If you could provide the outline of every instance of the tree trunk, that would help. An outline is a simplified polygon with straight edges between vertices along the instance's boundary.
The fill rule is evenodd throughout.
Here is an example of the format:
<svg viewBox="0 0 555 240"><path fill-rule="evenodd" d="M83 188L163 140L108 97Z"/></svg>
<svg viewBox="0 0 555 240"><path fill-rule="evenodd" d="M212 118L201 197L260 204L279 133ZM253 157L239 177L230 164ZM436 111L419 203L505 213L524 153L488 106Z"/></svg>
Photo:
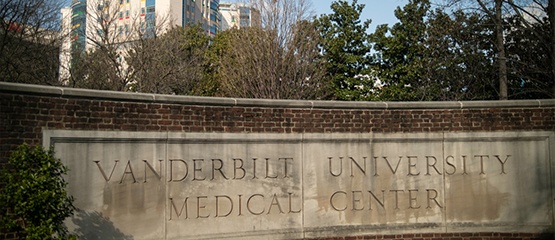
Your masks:
<svg viewBox="0 0 555 240"><path fill-rule="evenodd" d="M500 100L508 100L508 88L507 69L506 60L507 62L504 43L502 7L503 0L495 0L495 17L496 39L496 45L498 53L499 73L499 94Z"/></svg>
<svg viewBox="0 0 555 240"><path fill-rule="evenodd" d="M551 45L549 48L550 52L551 68L551 76L553 84L552 94L553 96L551 97L555 98L555 0L549 0L548 11L548 15L550 24L551 36L550 34L551 40Z"/></svg>

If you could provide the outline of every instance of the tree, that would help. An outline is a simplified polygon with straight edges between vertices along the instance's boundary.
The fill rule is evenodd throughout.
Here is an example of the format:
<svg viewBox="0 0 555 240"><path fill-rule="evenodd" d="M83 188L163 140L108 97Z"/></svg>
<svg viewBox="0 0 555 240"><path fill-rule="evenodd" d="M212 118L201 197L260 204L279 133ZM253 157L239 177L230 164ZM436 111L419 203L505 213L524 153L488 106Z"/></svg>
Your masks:
<svg viewBox="0 0 555 240"><path fill-rule="evenodd" d="M550 55L551 71L551 78L553 86L552 87L552 97L555 98L555 0L549 0L549 3L547 9L549 18L550 34L547 42L551 44L548 47Z"/></svg>
<svg viewBox="0 0 555 240"><path fill-rule="evenodd" d="M423 67L426 33L426 28L425 17L430 7L430 2L427 0L410 0L409 3L402 8L397 8L394 13L399 20L391 29L385 24L377 27L376 31L372 36L377 62L375 66L375 73L382 83L383 87L380 91L380 98L386 100L425 100L427 95L421 93L427 91L421 81L425 70Z"/></svg>
<svg viewBox="0 0 555 240"><path fill-rule="evenodd" d="M127 13L117 1L101 0L86 4L86 11L87 19L86 28L82 28L78 32L74 33L86 37L85 41L88 47L81 46L82 51L74 51L72 57L70 86L76 87L105 90L127 91L134 80L128 64L126 60L129 56L129 52L134 42L144 39L155 39L168 29L168 17L164 16L144 17L137 13Z"/></svg>
<svg viewBox="0 0 555 240"><path fill-rule="evenodd" d="M426 26L426 37L424 43L424 49L423 74L420 86L430 89L421 93L421 98L429 100L437 100L448 101L497 99L495 76L495 69L491 60L496 55L493 50L491 35L491 25L486 23L487 20L476 14L457 11L449 14L440 9L436 9L427 15Z"/></svg>
<svg viewBox="0 0 555 240"><path fill-rule="evenodd" d="M334 97L341 100L368 100L373 98L374 82L368 77L371 62L370 53L371 47L368 42L369 36L367 32L371 19L361 22L360 16L365 4L357 4L356 0L350 4L346 1L334 1L331 6L333 13L329 14L324 14L315 20L316 24L321 36L322 40L321 48L324 60L324 66L327 72L326 76L333 85Z"/></svg>
<svg viewBox="0 0 555 240"><path fill-rule="evenodd" d="M129 65L130 77L133 81L132 91L166 94L187 95L194 94L202 84L204 77L204 70L210 38L204 34L200 24L189 25L184 28L174 27L162 36L155 38L142 38L130 44L129 54L126 59Z"/></svg>
<svg viewBox="0 0 555 240"><path fill-rule="evenodd" d="M491 80L496 75L492 63L495 53L492 49L491 28L480 15L461 11L447 13L440 9L432 10L428 0L412 0L405 7L396 9L396 15L401 21L390 28L386 25L379 26L373 36L374 46L377 61L374 72L383 84L376 97L382 100L427 101L437 101L491 99L496 97L495 89Z"/></svg>
<svg viewBox="0 0 555 240"><path fill-rule="evenodd" d="M58 14L61 8L61 2L54 0L0 0L0 81L18 82L27 83L53 85L59 85L58 79L59 53L59 23Z"/></svg>
<svg viewBox="0 0 555 240"><path fill-rule="evenodd" d="M9 232L16 232L21 239L41 239L72 238L63 223L66 218L72 215L74 210L73 199L65 189L67 184L63 177L67 173L67 169L60 161L54 157L53 151L46 151L40 146L32 148L24 143L12 153L6 167L0 171L0 182L5 183L0 193L1 228Z"/></svg>
<svg viewBox="0 0 555 240"><path fill-rule="evenodd" d="M514 29L508 29L508 32L512 32L516 29L522 28L528 32L531 41L537 43L538 50L542 51L547 54L547 58L542 59L550 64L545 66L548 74L544 76L544 80L539 82L536 79L535 83L540 85L540 86L549 88L549 84L552 93L538 97L548 97L555 98L555 14L555 0L544 1L538 0L522 0L518 1L512 0L507 0L507 3L512 11L510 16L506 17L508 21L513 23L512 28ZM512 42L506 41L509 45ZM525 64L527 62L523 61L521 62ZM519 94L516 92L512 94ZM513 24L515 23L519 26Z"/></svg>
<svg viewBox="0 0 555 240"><path fill-rule="evenodd" d="M87 21L83 23L84 27L73 30L72 36L85 38L80 42L72 43L83 45L81 46L72 46L72 55L70 86L74 87L105 90L111 90L122 91L127 90L127 85L130 81L124 60L127 42L138 36L138 34L132 34L136 27L132 27L127 23L125 31L119 21L120 16L120 12L124 12L116 1L100 0L95 2L83 3L82 2Z"/></svg>
<svg viewBox="0 0 555 240"><path fill-rule="evenodd" d="M508 90L507 67L507 61L504 43L503 20L503 13L502 9L503 5L503 0L495 0L494 9L493 14L488 8L482 0L476 0L483 10L490 15L491 18L494 19L495 29L495 36L496 38L495 45L497 49L497 57L499 76L499 96L500 100L508 100Z"/></svg>
<svg viewBox="0 0 555 240"><path fill-rule="evenodd" d="M280 99L319 99L326 94L327 84L322 78L324 70L320 68L318 43L320 39L314 26L310 21L309 2L305 0L254 0L249 5L258 10L252 20L253 26L241 29L232 29L222 33L214 39L211 56L214 62L211 71L221 80L219 86L219 95L232 97Z"/></svg>
<svg viewBox="0 0 555 240"><path fill-rule="evenodd" d="M550 38L549 24L545 22L539 22L531 23L524 28L520 17L507 18L506 35L506 48L508 55L508 85L511 98L520 99L536 99L549 98L553 96L552 88L553 84L552 71L551 64L550 47L546 40Z"/></svg>
<svg viewBox="0 0 555 240"><path fill-rule="evenodd" d="M511 73L514 73L514 69L510 69L509 61L520 61L512 57L515 53L508 53L506 36L509 32L524 28L528 29L530 34L528 38L533 38L545 47L544 50L548 50L548 59L550 76L544 80L543 86L547 86L551 91L548 97L555 97L555 84L553 83L555 75L555 46L553 44L555 37L555 29L551 28L546 32L535 31L534 25L538 24L552 27L555 21L555 14L552 6L555 4L553 0L546 1L538 0L451 0L445 0L449 4L457 4L468 11L481 12L484 16L489 18L493 21L495 28L494 34L495 38L495 47L497 55L495 61L498 69L499 89L499 99L506 99L509 97L522 97L522 89L515 88L513 83L512 92L509 92L508 86L511 80ZM510 25L510 22L520 24L518 25ZM520 76L516 78L528 78L525 76Z"/></svg>

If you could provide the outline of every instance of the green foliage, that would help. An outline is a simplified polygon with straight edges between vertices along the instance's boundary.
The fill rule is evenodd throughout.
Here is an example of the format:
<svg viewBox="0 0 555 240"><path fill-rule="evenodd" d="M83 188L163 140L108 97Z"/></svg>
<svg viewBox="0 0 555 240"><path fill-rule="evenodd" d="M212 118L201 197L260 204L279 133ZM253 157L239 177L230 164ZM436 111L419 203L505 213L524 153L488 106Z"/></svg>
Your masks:
<svg viewBox="0 0 555 240"><path fill-rule="evenodd" d="M131 86L132 90L140 92L183 95L204 95L207 93L202 88L208 87L203 85L204 67L206 59L206 54L209 44L210 38L204 34L200 24L188 25L184 28L178 27L171 28L167 33L155 38L146 38L140 39L131 44L126 61L129 65L130 78L133 79Z"/></svg>
<svg viewBox="0 0 555 240"><path fill-rule="evenodd" d="M366 77L369 73L371 61L370 53L371 47L368 41L369 37L367 30L371 22L369 19L361 23L360 16L365 4L357 4L357 0L353 0L351 4L346 1L340 0L332 3L331 7L334 13L322 15L314 21L320 33L322 40L321 48L325 61L324 65L327 71L327 76L333 84L335 98L342 100L369 100L373 98L373 94L374 83L371 78Z"/></svg>
<svg viewBox="0 0 555 240"><path fill-rule="evenodd" d="M332 13L322 15L310 21L307 14L308 7L303 0L286 0L272 1L251 1L259 11L252 27L223 31L212 39L205 35L200 24L173 28L166 32L160 27L157 35L139 39L130 34L124 48L116 49L117 42L106 39L95 51L74 59L72 86L88 88L184 95L282 99L317 99L403 101L487 100L505 98L503 82L508 82L510 98L524 99L553 97L555 66L553 38L553 17L547 16L547 2L535 1L536 9L546 11L540 15L526 11L526 1L503 1L504 7L502 19L491 8L496 1L476 1L444 0L451 3L467 2L469 7L457 10L452 7L434 8L430 0L409 0L407 5L394 10L399 22L392 26L380 25L372 35L368 31L371 20L360 20L365 4L358 4L356 0L336 0L331 5ZM499 44L499 23L505 28L502 32L504 43ZM504 78L506 67L508 81Z"/></svg>
<svg viewBox="0 0 555 240"><path fill-rule="evenodd" d="M396 23L391 29L386 25L380 25L372 36L375 43L374 49L377 51L377 56L378 62L376 70L379 79L383 82L384 86L381 92L381 99L386 100L416 100L416 93L413 89L419 86L419 81L422 77L423 71L422 65L423 57L426 26L423 19L430 8L430 2L427 0L412 0L402 8L395 9L395 16L399 19L399 23Z"/></svg>
<svg viewBox="0 0 555 240"><path fill-rule="evenodd" d="M210 48L210 56L211 62L210 69L217 84L219 96L249 98L280 99L320 99L328 93L328 84L324 80L323 75L324 71L321 67L319 59L320 55L318 47L319 37L312 23L307 21L298 21L292 28L291 38L286 38L285 44L281 45L276 31L265 29L261 27L254 27L239 29L230 29L217 35Z"/></svg>
<svg viewBox="0 0 555 240"><path fill-rule="evenodd" d="M75 53L72 60L71 78L69 83L71 87L104 90L123 91L128 90L127 85L129 79L122 66L121 60L123 57L115 45L108 45L82 53Z"/></svg>
<svg viewBox="0 0 555 240"><path fill-rule="evenodd" d="M219 32L216 36L212 38L211 42L212 41L206 54L206 61L205 65L204 72L203 84L199 88L197 92L200 92L202 96L221 96L220 87L221 89L222 80L225 77L220 69L224 66L223 59L227 51L232 45L231 40L233 36L233 32L236 29L231 29L225 31Z"/></svg>
<svg viewBox="0 0 555 240"><path fill-rule="evenodd" d="M491 25L488 19L484 19L477 14L458 11L448 14L437 8L434 12L430 12L427 17L427 35L425 43L426 48L424 55L426 59L423 64L424 74L422 79L425 89L433 89L426 92L420 92L420 97L427 100L462 100L497 99L496 87L497 89L496 75L497 71L492 63L495 55L491 32ZM425 93L433 93L428 95Z"/></svg>
<svg viewBox="0 0 555 240"><path fill-rule="evenodd" d="M532 22L525 28L521 18L517 17L512 17L507 19L507 26L505 39L508 58L507 64L509 69L508 74L509 97L516 99L532 99L553 98L554 79L551 59L555 57L550 54L551 50L549 45L550 39L550 25L546 19L542 22Z"/></svg>
<svg viewBox="0 0 555 240"><path fill-rule="evenodd" d="M379 78L383 85L377 96L379 100L394 101L436 101L490 99L496 99L495 85L496 71L493 64L495 58L491 25L487 18L483 18L475 13L467 13L460 11L449 14L439 9L432 11L429 0L412 0L402 8L397 8L395 14L400 21L390 28L386 25L380 25L372 36L377 60L373 73Z"/></svg>
<svg viewBox="0 0 555 240"><path fill-rule="evenodd" d="M0 192L1 223L5 231L17 233L19 237L27 239L71 239L76 237L69 235L67 230L63 223L66 218L72 215L74 210L73 199L65 189L67 184L63 178L68 169L59 160L55 158L52 151L46 151L40 146L32 148L24 144L17 148L10 156L8 164L0 173L0 182L5 183Z"/></svg>

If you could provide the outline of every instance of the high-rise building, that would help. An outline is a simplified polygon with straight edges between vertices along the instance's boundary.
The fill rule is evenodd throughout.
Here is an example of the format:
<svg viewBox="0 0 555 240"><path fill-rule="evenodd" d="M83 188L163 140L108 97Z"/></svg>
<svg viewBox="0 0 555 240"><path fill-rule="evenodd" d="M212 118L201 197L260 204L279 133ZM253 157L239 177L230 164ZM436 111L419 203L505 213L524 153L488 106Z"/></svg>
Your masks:
<svg viewBox="0 0 555 240"><path fill-rule="evenodd" d="M60 58L63 66L60 70L60 76L68 76L71 63L71 54L80 53L103 44L113 44L124 45L128 42L136 40L139 36L146 37L152 37L156 34L161 34L171 27L178 26L183 27L189 24L200 23L208 36L215 36L220 30L220 15L218 10L219 0L91 0L73 0L70 7L62 9L62 29L71 34L63 45L70 50L62 52Z"/></svg>
<svg viewBox="0 0 555 240"><path fill-rule="evenodd" d="M70 7L62 10L63 18L71 19L71 36L72 46L79 47L83 50L89 44L87 40L94 38L94 35L101 35L111 29L101 29L109 25L117 31L117 35L123 35L119 38L123 41L132 40L132 37L124 37L132 32L133 28L139 27L144 32L162 32L166 29L173 26L185 26L191 23L201 23L207 35L214 36L220 29L220 17L218 9L219 0L119 0L115 1L105 0L73 0ZM165 26L160 26L160 22L164 22Z"/></svg>
<svg viewBox="0 0 555 240"><path fill-rule="evenodd" d="M222 2L219 6L219 10L221 17L221 29L226 30L232 28L242 28L249 27L255 25L257 17L258 12L254 9L245 4L241 3Z"/></svg>
<svg viewBox="0 0 555 240"><path fill-rule="evenodd" d="M218 8L220 0L203 0L203 19L205 19L205 22L203 27L208 35L210 36L214 36L220 31L220 27L221 17Z"/></svg>

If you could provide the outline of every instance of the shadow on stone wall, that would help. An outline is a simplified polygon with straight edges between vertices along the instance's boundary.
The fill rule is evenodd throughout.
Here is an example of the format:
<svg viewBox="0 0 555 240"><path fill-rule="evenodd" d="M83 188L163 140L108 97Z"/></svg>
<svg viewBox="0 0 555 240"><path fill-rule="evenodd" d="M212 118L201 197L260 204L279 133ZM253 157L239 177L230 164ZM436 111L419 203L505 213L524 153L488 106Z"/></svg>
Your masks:
<svg viewBox="0 0 555 240"><path fill-rule="evenodd" d="M73 231L78 237L78 239L89 240L117 240L121 239L126 240L133 240L133 236L129 235L126 235L114 226L114 223L100 213L95 211L93 212L89 212L81 210L77 210L72 218L73 225L74 223L77 228Z"/></svg>

